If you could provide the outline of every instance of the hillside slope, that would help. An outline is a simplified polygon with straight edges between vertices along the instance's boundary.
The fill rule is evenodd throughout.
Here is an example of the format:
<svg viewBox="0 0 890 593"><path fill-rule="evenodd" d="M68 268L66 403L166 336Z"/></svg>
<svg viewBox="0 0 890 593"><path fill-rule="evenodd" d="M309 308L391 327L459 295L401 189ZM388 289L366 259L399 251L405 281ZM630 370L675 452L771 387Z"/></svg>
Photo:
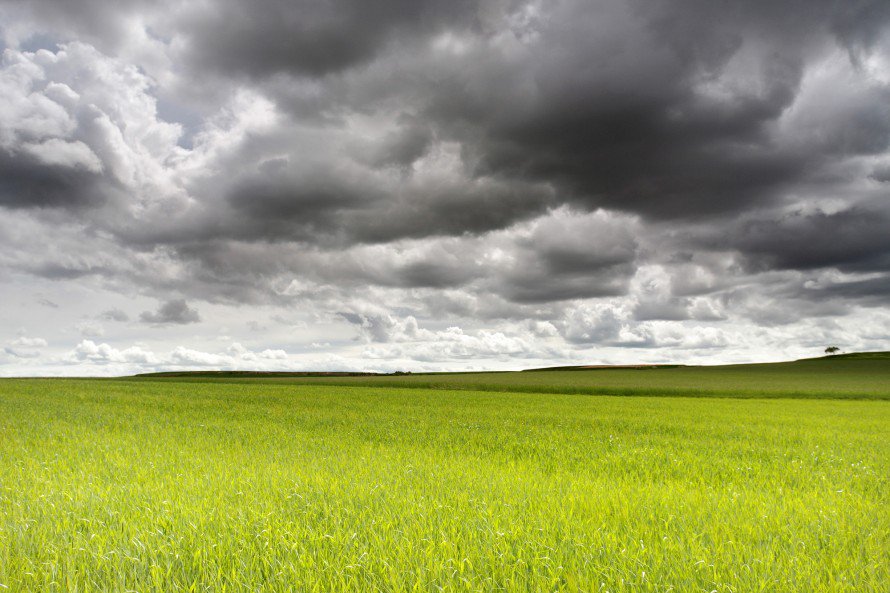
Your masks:
<svg viewBox="0 0 890 593"><path fill-rule="evenodd" d="M141 380L208 381L266 381L306 384L354 385L405 388L622 395L829 398L890 399L890 352L868 352L776 363L711 366L690 366L567 368L547 370L508 372L336 376L304 373L241 374L225 371L214 373L168 373L163 376L136 376Z"/></svg>

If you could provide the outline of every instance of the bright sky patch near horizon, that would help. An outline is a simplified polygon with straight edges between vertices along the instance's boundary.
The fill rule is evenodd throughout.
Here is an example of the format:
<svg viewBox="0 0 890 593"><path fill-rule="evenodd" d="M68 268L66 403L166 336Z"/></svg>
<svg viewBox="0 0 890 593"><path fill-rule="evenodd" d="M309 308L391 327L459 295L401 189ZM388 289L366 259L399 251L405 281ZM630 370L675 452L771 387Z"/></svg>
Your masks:
<svg viewBox="0 0 890 593"><path fill-rule="evenodd" d="M463 370L606 363L713 363L813 356L832 343L850 350L890 350L890 2L606 0L439 2L424 0L211 0L199 1L2 0L0 13L0 375L110 375L168 369L229 368L268 370Z"/></svg>

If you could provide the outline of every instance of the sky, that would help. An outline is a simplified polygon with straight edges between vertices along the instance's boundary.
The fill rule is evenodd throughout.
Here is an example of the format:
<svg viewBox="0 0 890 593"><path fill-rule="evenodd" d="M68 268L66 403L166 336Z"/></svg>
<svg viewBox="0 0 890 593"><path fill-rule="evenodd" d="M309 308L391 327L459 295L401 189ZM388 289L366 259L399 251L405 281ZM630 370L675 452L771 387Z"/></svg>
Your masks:
<svg viewBox="0 0 890 593"><path fill-rule="evenodd" d="M168 369L337 370L395 371L513 369L569 364L658 363L715 364L818 356L830 344L848 351L890 349L890 4L884 0L379 0L33 0L0 2L0 375L117 375Z"/></svg>

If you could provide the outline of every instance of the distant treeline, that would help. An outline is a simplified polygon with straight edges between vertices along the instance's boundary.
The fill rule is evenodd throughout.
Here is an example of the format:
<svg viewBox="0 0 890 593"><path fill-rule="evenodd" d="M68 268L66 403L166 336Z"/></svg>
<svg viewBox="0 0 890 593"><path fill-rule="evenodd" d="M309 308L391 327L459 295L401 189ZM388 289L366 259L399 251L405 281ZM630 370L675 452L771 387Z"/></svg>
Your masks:
<svg viewBox="0 0 890 593"><path fill-rule="evenodd" d="M348 377L381 376L381 373L363 372L308 372L289 372L277 371L273 372L259 371L170 371L166 372L143 373L135 375L135 377L202 377L225 378L277 378L300 377Z"/></svg>

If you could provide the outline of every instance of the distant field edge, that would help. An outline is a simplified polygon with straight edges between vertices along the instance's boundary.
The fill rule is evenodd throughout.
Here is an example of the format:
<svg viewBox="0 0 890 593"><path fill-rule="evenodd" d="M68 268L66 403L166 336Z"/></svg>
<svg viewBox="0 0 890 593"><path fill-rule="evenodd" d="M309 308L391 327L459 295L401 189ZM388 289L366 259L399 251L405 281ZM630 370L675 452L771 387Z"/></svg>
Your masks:
<svg viewBox="0 0 890 593"><path fill-rule="evenodd" d="M168 371L141 373L125 377L146 378L200 377L215 378L291 378L314 377L386 377L410 375L415 376L438 376L480 374L502 374L520 372L622 370L633 370L698 369L712 369L727 368L742 369L746 367L758 368L767 365L790 365L852 360L890 360L890 351L874 351L831 355L787 361L727 364L719 365L690 365L669 363L659 364L627 364L607 365L597 364L566 366L538 367L513 371L468 371L446 372L407 372L399 371L390 373L349 371L259 371L237 370L202 370Z"/></svg>
<svg viewBox="0 0 890 593"><path fill-rule="evenodd" d="M363 382L330 380L320 381L302 380L296 377L277 381L273 379L262 382L269 385L396 389L401 390L462 391L556 395L576 395L622 397L666 397L689 398L752 399L807 399L873 401L890 401L890 393L857 393L801 390L795 391L725 390L647 387L582 386L574 387L547 385L539 386L462 383L413 382L407 383L376 378L372 381ZM112 381L139 381L165 383L211 383L236 385L254 382L249 379L226 377L221 378L193 376L166 377L146 376L105 379Z"/></svg>
<svg viewBox="0 0 890 593"><path fill-rule="evenodd" d="M217 383L224 384L302 385L425 390L437 390L605 396L627 397L631 396L754 399L777 399L890 400L890 351L843 354L784 362L703 366L669 365L637 365L562 367L508 371L438 373L380 373L337 371L311 372L219 370L171 371L139 374L134 376L100 379L104 381Z"/></svg>

